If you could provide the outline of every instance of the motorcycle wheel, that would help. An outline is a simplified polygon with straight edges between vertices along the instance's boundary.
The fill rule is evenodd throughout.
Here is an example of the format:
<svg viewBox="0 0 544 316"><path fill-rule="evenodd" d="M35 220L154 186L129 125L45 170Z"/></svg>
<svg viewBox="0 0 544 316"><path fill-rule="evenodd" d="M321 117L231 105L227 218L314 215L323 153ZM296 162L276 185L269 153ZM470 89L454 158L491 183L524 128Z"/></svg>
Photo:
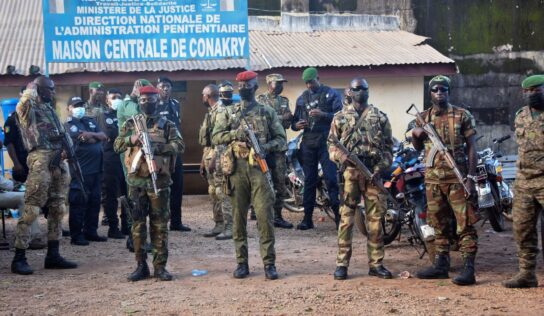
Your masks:
<svg viewBox="0 0 544 316"><path fill-rule="evenodd" d="M384 245L387 245L393 242L398 236L401 230L402 222L401 222L404 215L400 210L398 216L387 216L387 212L381 219L382 227L383 231L383 235Z"/></svg>
<svg viewBox="0 0 544 316"><path fill-rule="evenodd" d="M487 215L490 223L494 231L499 232L504 231L504 217L501 205L500 204L499 195L496 186L492 182L491 187L491 191L493 196L494 202L494 206L490 207L491 208L486 208Z"/></svg>
<svg viewBox="0 0 544 316"><path fill-rule="evenodd" d="M303 203L297 203L297 194L299 194L298 189L288 180L290 179L286 179L286 190L288 194L288 198L284 199L284 207L288 210L292 212L295 212L299 213L304 212L304 208L302 204ZM298 200L302 201L302 197L298 197Z"/></svg>

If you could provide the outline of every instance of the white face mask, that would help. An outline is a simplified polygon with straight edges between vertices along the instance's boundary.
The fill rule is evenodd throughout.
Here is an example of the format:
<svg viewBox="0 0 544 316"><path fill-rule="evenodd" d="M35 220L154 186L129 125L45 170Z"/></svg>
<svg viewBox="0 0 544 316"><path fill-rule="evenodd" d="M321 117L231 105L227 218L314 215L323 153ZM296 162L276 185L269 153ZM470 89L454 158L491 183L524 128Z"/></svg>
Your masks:
<svg viewBox="0 0 544 316"><path fill-rule="evenodd" d="M83 107L77 107L72 109L72 116L75 118L80 119L84 116L85 112L85 108Z"/></svg>
<svg viewBox="0 0 544 316"><path fill-rule="evenodd" d="M117 110L122 103L123 101L120 99L116 99L111 101L111 107L114 111L118 111Z"/></svg>

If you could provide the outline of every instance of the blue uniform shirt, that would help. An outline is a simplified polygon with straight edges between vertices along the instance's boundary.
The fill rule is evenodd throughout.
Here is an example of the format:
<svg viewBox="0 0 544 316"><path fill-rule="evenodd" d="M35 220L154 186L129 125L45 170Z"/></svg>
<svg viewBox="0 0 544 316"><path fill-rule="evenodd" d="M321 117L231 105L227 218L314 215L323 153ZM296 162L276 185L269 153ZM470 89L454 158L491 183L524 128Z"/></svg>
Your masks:
<svg viewBox="0 0 544 316"><path fill-rule="evenodd" d="M97 142L93 144L89 143L80 142L78 138L81 132L101 132L95 119L90 117L84 117L80 119L69 117L65 125L66 130L70 135L73 141L75 147L76 157L80 165L83 175L88 175L102 172L103 168L103 159L102 142Z"/></svg>

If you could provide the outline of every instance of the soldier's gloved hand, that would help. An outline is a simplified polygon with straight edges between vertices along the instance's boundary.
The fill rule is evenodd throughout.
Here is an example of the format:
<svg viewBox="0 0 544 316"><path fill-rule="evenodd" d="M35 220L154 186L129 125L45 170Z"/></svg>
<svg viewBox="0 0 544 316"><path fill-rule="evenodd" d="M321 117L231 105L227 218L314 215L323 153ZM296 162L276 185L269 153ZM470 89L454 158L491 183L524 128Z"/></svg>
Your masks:
<svg viewBox="0 0 544 316"><path fill-rule="evenodd" d="M264 155L268 155L269 154L271 149L269 144L263 144L262 146L261 144L261 148L262 150Z"/></svg>

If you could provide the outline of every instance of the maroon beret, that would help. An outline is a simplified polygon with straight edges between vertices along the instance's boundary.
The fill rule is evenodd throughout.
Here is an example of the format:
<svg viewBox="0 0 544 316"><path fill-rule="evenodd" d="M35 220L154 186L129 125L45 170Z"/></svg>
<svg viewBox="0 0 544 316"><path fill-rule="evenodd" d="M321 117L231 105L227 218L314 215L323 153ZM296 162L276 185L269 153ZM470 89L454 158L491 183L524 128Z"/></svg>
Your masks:
<svg viewBox="0 0 544 316"><path fill-rule="evenodd" d="M236 81L248 81L257 77L257 73L252 71L245 71L237 74L236 79Z"/></svg>
<svg viewBox="0 0 544 316"><path fill-rule="evenodd" d="M140 88L139 89L139 93L142 94L159 94L159 90L154 87L150 85L151 86L144 86Z"/></svg>

